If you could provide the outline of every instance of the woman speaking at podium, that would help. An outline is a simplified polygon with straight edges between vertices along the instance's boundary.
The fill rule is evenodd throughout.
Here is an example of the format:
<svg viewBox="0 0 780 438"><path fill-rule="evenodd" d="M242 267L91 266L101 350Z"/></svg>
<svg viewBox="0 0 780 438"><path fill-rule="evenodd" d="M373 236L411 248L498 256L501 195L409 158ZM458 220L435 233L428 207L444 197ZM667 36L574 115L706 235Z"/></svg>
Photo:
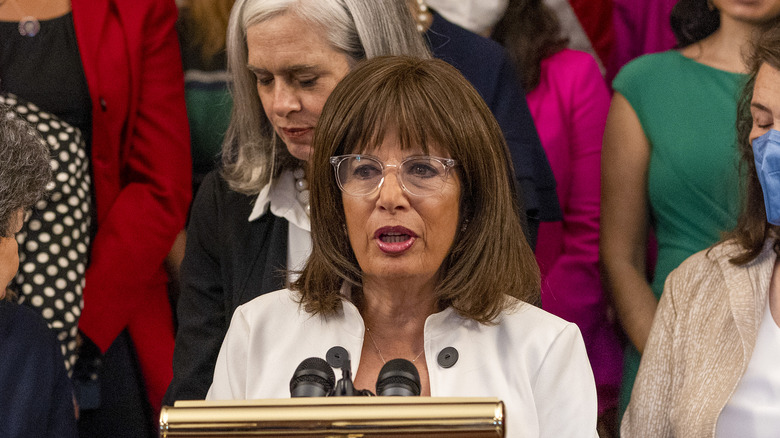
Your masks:
<svg viewBox="0 0 780 438"><path fill-rule="evenodd" d="M207 398L214 400L290 397L289 383L296 366L308 357L324 357L332 346L342 346L350 353L355 388L372 390L382 367L388 361L399 358L410 360L419 373L421 396L497 397L505 403L508 437L596 437L596 391L582 339L577 327L539 309L539 272L520 225L511 161L499 127L481 97L455 69L442 61L383 56L365 62L344 78L328 98L316 128L310 169L313 252L298 280L289 288L261 296L237 308L217 360L213 382Z"/></svg>

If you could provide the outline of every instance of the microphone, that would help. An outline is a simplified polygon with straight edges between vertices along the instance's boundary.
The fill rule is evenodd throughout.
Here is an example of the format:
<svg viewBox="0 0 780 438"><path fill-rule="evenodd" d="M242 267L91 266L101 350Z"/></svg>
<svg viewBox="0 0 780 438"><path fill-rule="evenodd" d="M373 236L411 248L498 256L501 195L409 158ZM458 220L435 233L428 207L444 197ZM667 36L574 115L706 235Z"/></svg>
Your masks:
<svg viewBox="0 0 780 438"><path fill-rule="evenodd" d="M330 394L335 384L335 375L333 369L324 359L316 357L310 357L301 362L296 369L290 382L291 397L323 397Z"/></svg>
<svg viewBox="0 0 780 438"><path fill-rule="evenodd" d="M419 374L413 363L405 359L399 358L388 361L382 368L379 373L376 386L377 396L419 396L421 392L421 387Z"/></svg>

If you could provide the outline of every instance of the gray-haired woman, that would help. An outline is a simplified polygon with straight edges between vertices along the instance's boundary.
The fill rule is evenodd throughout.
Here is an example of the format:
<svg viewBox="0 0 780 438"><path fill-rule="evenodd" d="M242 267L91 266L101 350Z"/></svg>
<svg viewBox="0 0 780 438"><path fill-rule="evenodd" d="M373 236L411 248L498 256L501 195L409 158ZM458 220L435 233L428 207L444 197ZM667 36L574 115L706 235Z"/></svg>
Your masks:
<svg viewBox="0 0 780 438"><path fill-rule="evenodd" d="M43 194L51 176L49 165L49 150L37 136L32 128L24 122L13 117L9 109L0 105L0 300L6 296L6 287L15 275L19 264L17 243L14 237L24 223L24 211L35 203Z"/></svg>
<svg viewBox="0 0 780 438"><path fill-rule="evenodd" d="M232 79L233 111L223 147L223 169L206 177L193 204L184 259L181 268L181 295L178 305L179 326L173 365L174 376L164 401L169 404L178 399L203 399L210 385L216 357L235 308L259 295L282 288L291 280L283 272L302 268L311 251L308 188L304 167L310 156L314 128L325 101L340 80L361 60L383 55L405 54L422 58L430 58L427 46L418 32L405 0L240 0L232 8L227 38L228 68Z"/></svg>
<svg viewBox="0 0 780 438"><path fill-rule="evenodd" d="M6 294L6 286L14 278L19 264L18 247L14 235L20 231L24 221L24 211L41 198L51 177L48 148L28 124L10 116L10 110L0 105L0 358L0 385L3 389L3 395L0 399L0 410L3 414L0 426L4 437L56 436L61 437L77 437L77 432L72 390L58 342L44 320L30 308L13 303Z"/></svg>

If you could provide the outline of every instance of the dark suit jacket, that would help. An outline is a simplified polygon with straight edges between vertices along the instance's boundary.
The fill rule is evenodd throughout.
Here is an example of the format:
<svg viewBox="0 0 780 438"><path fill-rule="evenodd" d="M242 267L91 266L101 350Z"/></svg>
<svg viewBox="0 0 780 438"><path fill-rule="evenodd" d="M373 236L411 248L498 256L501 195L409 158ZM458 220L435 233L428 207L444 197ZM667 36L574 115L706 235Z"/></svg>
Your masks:
<svg viewBox="0 0 780 438"><path fill-rule="evenodd" d="M433 22L425 35L434 57L441 59L456 67L480 94L487 104L500 126L507 142L521 194L521 211L525 211L528 224L526 231L530 245L534 248L539 221L557 221L563 219L557 196L555 179L538 135L515 69L505 50L496 42L473 33L447 21L433 10Z"/></svg>
<svg viewBox="0 0 780 438"><path fill-rule="evenodd" d="M58 341L43 319L31 309L5 300L0 300L0 387L3 391L0 400L0 437L14 438L39 437L74 438L78 436L73 403L73 394Z"/></svg>
<svg viewBox="0 0 780 438"><path fill-rule="evenodd" d="M173 360L174 377L163 401L168 406L176 400L203 399L210 386L217 355L235 309L259 295L285 287L288 231L288 222L268 212L252 222L248 221L256 196L244 195L231 190L216 170L206 176L195 199L188 228L185 256L181 266L182 291L178 304L179 323Z"/></svg>

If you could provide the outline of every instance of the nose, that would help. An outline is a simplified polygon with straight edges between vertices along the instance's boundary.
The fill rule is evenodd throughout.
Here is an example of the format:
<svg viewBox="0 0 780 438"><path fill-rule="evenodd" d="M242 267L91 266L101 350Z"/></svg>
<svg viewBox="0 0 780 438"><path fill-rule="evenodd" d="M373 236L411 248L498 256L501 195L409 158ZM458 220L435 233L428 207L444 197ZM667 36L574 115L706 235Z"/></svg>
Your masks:
<svg viewBox="0 0 780 438"><path fill-rule="evenodd" d="M392 213L409 208L409 201L407 193L402 187L401 182L398 178L397 168L390 172L388 168L378 190L377 207Z"/></svg>
<svg viewBox="0 0 780 438"><path fill-rule="evenodd" d="M272 108L273 113L280 117L284 117L293 112L300 111L301 107L301 102L293 87L283 81L280 80L275 82L274 86Z"/></svg>

